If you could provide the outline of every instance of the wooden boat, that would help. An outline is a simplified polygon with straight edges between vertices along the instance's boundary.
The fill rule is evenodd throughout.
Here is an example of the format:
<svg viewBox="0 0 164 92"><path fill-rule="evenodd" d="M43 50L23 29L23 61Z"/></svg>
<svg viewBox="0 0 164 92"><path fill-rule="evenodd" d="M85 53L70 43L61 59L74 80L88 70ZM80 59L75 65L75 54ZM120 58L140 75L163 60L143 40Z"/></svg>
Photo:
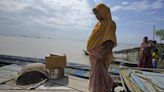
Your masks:
<svg viewBox="0 0 164 92"><path fill-rule="evenodd" d="M65 76L63 79L59 80L44 80L38 83L31 85L24 86L16 85L15 82L16 77L18 73L24 66L25 65L33 63L43 63L44 65L44 59L35 58L25 57L16 56L4 55L0 55L0 65L1 63L0 71L0 90L6 89L4 90L13 89L17 89L15 90L21 89L25 90L26 89L42 89L55 90L55 92L60 89L60 90L67 89L66 91L70 91L73 92L74 91L79 92L84 91L82 92L87 92L88 88L88 83L90 67L89 65L85 65L73 63L68 63L66 68L65 69ZM109 68L111 74L114 79L116 85L121 85L121 81L119 75L119 68L117 69L113 67L111 68ZM61 88L57 88L56 85L61 86ZM45 86L46 85L48 86Z"/></svg>
<svg viewBox="0 0 164 92"><path fill-rule="evenodd" d="M121 64L125 66L132 67L137 67L137 63L133 62L130 62L123 59L117 58L115 58L113 63L112 61L113 64L121 65ZM89 55L89 52L83 49L82 48L83 53L87 56Z"/></svg>
<svg viewBox="0 0 164 92"><path fill-rule="evenodd" d="M147 69L147 71L143 71L134 69L121 69L120 72L120 74L123 86L124 86L125 89L126 87L126 91L131 92L164 92L164 70L162 69L156 69L158 70L152 69Z"/></svg>
<svg viewBox="0 0 164 92"><path fill-rule="evenodd" d="M48 91L52 90L56 92L60 92L64 90L64 92L70 91L73 92L87 92L88 88L88 82L90 67L89 65L85 65L73 63L68 63L66 68L65 69L65 76L63 79L59 80L44 80L38 83L31 85L24 86L16 85L15 82L14 82L18 72L24 67L24 65L32 63L37 63L39 62L44 64L44 59L35 58L25 57L16 56L4 55L0 55L0 66L1 64L0 71L0 91L3 90L3 92L10 89L19 90L31 90L29 89L41 90L46 89L46 91ZM144 84L146 81L148 84L147 80L144 79L149 78L148 80L152 79L156 79L158 80L153 80L153 82L149 83L149 86L146 86L146 91L147 90L154 90L154 92L163 91L163 81L160 80L164 80L164 74L163 76L164 70L162 69L149 69L133 67L122 66L124 67L116 66L110 66L109 68L109 72L111 73L113 78L116 85L124 86L124 89L125 87L127 91L136 92L140 92L140 90L142 90L141 92L143 92L144 88L139 85L143 84L141 85L145 87ZM156 71L156 73L152 73L155 71ZM147 87L151 87L150 89ZM145 71L140 71L143 70ZM147 76L150 75L152 76ZM156 85L155 87L153 86ZM156 84L157 82L157 86Z"/></svg>

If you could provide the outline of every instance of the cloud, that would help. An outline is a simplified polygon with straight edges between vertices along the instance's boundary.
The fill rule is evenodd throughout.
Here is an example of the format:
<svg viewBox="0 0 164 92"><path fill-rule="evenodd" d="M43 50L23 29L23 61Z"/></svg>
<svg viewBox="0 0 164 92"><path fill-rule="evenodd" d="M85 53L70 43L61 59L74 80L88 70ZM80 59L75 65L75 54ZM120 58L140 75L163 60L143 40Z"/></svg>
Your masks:
<svg viewBox="0 0 164 92"><path fill-rule="evenodd" d="M11 12L14 12L23 10L25 8L30 6L31 0L25 0L27 1L19 0L21 1L17 0L1 0L0 5L0 10Z"/></svg>
<svg viewBox="0 0 164 92"><path fill-rule="evenodd" d="M117 5L117 6L112 7L111 10L113 12L120 10L124 7L122 6Z"/></svg>
<svg viewBox="0 0 164 92"><path fill-rule="evenodd" d="M156 17L155 20L161 22L159 21L164 22L164 17Z"/></svg>
<svg viewBox="0 0 164 92"><path fill-rule="evenodd" d="M162 0L157 0L153 2L151 2L148 0L140 0L142 1L131 2L133 3L126 2L122 2L122 4L121 5L117 5L113 7L112 6L112 11L126 10L130 10L134 11L139 12L150 9L158 9L163 8L163 3L164 1Z"/></svg>
<svg viewBox="0 0 164 92"><path fill-rule="evenodd" d="M138 24L142 24L148 22L144 20L137 20L130 23Z"/></svg>
<svg viewBox="0 0 164 92"><path fill-rule="evenodd" d="M0 19L8 20L9 21L5 22L6 24L10 22L14 22L16 23L11 25L13 25L21 27L25 27L32 28L28 30L32 30L37 28L48 27L53 28L59 30L66 30L64 31L71 30L87 30L92 26L95 21L94 17L92 13L92 10L87 0L44 0L1 0L0 5ZM5 15L7 17L4 19ZM15 20L13 19L17 18L17 20Z"/></svg>
<svg viewBox="0 0 164 92"><path fill-rule="evenodd" d="M144 0L143 1L137 2L137 1L128 6L125 7L125 9L130 10L141 11L149 8L149 6L150 6L148 1Z"/></svg>
<svg viewBox="0 0 164 92"><path fill-rule="evenodd" d="M155 20L137 20L127 23L127 25L135 25L137 27L152 26L157 24Z"/></svg>
<svg viewBox="0 0 164 92"><path fill-rule="evenodd" d="M95 3L102 3L104 1L102 0L94 0Z"/></svg>
<svg viewBox="0 0 164 92"><path fill-rule="evenodd" d="M145 24L154 25L158 23L159 22L164 22L164 17L158 16L154 17L153 19L149 20L136 20L128 23L131 24L136 24L134 25L138 24L142 25Z"/></svg>
<svg viewBox="0 0 164 92"><path fill-rule="evenodd" d="M113 16L113 20L118 21L119 21L119 17L117 16Z"/></svg>
<svg viewBox="0 0 164 92"><path fill-rule="evenodd" d="M152 11L147 13L150 15L153 15L159 12L157 11Z"/></svg>
<svg viewBox="0 0 164 92"><path fill-rule="evenodd" d="M122 5L126 5L130 4L126 1L122 2Z"/></svg>
<svg viewBox="0 0 164 92"><path fill-rule="evenodd" d="M161 2L164 2L164 1L160 0L155 1L157 2L153 2L151 7L154 9L158 9L163 7L163 3Z"/></svg>

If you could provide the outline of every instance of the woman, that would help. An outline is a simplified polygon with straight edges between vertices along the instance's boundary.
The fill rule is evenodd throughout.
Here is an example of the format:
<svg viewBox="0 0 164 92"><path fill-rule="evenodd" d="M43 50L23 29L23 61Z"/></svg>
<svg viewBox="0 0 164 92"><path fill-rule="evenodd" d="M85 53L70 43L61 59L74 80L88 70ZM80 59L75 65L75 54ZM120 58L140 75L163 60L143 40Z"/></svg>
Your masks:
<svg viewBox="0 0 164 92"><path fill-rule="evenodd" d="M91 92L110 92L113 85L113 81L111 77L108 72L108 67L113 58L112 50L113 48L116 44L116 34L115 36L116 25L112 19L109 7L103 4L98 4L93 10L93 11L95 15L99 21L94 28L89 38L87 45L87 49L89 52L91 67L90 73L89 90Z"/></svg>
<svg viewBox="0 0 164 92"><path fill-rule="evenodd" d="M140 48L140 58L139 67L146 68L152 68L152 56L151 51L152 45L151 47L151 42L152 41L148 42L148 37L144 37L143 40L143 41Z"/></svg>

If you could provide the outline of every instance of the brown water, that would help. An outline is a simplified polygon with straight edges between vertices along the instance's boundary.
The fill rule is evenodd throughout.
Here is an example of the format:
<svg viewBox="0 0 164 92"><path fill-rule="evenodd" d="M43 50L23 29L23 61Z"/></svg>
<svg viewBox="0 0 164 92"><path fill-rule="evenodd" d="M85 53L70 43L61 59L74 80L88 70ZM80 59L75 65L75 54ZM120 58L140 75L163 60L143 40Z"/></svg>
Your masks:
<svg viewBox="0 0 164 92"><path fill-rule="evenodd" d="M43 58L47 55L51 53L57 53L66 54L68 62L70 62L82 64L89 64L89 61L88 56L85 56L82 50L83 48L84 50L86 46L86 42L82 41L69 40L65 39L67 40L44 39L38 38L20 37L1 36L0 36L0 54L12 55L23 56L39 58ZM132 45L118 45L117 48L114 49L117 50L125 48L130 48L135 47Z"/></svg>
<svg viewBox="0 0 164 92"><path fill-rule="evenodd" d="M85 47L85 43L78 41L64 40L46 39L33 38L21 37L14 37L4 36L0 36L0 54L14 55L23 56L34 57L39 58L43 58L50 53L57 53L66 54L68 61L71 62L83 64L89 64L88 57L83 54L82 49L86 48Z"/></svg>

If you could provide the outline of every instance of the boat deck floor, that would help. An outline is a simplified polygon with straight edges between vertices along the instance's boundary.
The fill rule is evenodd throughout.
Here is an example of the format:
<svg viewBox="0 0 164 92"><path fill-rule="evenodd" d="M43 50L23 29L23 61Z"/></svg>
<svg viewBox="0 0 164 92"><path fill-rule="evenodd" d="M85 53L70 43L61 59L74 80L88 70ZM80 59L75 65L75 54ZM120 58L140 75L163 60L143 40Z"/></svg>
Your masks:
<svg viewBox="0 0 164 92"><path fill-rule="evenodd" d="M70 90L72 91L64 90L54 90L56 91L52 90L0 90L0 92L82 92L80 91L74 91Z"/></svg>
<svg viewBox="0 0 164 92"><path fill-rule="evenodd" d="M0 92L43 92L41 91L52 92L50 91L57 92L87 92L88 90L88 81L90 80L83 78L78 77L71 75L66 75L64 78L56 80L50 80L52 79L45 80L39 83L32 85L24 86L16 85L15 80L18 72L22 69L22 65L12 64L10 65L8 65L0 67Z"/></svg>
<svg viewBox="0 0 164 92"><path fill-rule="evenodd" d="M37 86L33 85L35 86L31 86L35 88L28 89L28 86L23 86L25 87L19 86L14 86L13 83L12 85L10 81L4 84L1 84L0 87L0 92L42 92L44 91L49 92L53 91L54 92L68 92L66 91L71 92L87 92L88 90L88 80L86 79L81 78L74 76L70 75L68 76L58 80L49 80L44 83Z"/></svg>

